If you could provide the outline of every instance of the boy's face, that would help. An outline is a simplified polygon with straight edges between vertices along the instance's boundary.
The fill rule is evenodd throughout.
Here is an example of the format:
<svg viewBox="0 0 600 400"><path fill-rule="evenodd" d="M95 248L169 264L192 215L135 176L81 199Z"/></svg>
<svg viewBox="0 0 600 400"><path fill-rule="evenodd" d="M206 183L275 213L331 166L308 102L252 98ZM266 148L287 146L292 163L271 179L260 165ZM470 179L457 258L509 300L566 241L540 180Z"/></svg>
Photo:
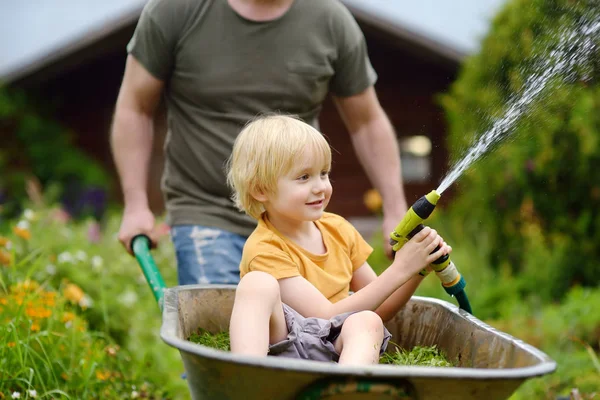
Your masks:
<svg viewBox="0 0 600 400"><path fill-rule="evenodd" d="M278 179L276 194L269 196L268 201L265 205L266 209L270 216L298 222L318 220L322 215L332 195L332 188L329 178L329 167L316 157L312 155L310 151L305 151L288 173Z"/></svg>

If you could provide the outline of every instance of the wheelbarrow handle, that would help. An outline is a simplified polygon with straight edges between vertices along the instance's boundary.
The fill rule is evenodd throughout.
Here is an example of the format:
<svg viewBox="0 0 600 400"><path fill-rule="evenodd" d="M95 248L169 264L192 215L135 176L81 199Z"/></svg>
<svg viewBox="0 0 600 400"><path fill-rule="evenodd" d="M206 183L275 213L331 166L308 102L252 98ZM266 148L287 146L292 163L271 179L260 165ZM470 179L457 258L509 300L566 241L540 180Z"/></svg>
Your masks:
<svg viewBox="0 0 600 400"><path fill-rule="evenodd" d="M151 242L148 236L141 234L133 237L131 247L136 258L140 266L148 284L151 289L161 311L163 307L163 301L164 291L166 288L164 281L150 252L150 248Z"/></svg>

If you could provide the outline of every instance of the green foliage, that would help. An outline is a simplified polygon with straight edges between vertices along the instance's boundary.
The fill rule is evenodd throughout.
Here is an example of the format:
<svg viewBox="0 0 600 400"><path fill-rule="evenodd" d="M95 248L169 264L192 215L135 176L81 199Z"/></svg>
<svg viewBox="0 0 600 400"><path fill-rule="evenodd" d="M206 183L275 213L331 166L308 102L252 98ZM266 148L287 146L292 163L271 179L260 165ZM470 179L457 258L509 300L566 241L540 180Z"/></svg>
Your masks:
<svg viewBox="0 0 600 400"><path fill-rule="evenodd" d="M412 366L448 367L453 367L454 365L448 361L446 355L434 345L432 346L416 346L411 350L396 348L393 352L383 354L380 359L380 363L385 364L390 364Z"/></svg>
<svg viewBox="0 0 600 400"><path fill-rule="evenodd" d="M213 334L201 328L196 331L198 332L193 332L188 339L191 342L212 348L225 351L230 351L230 340L228 332L221 332Z"/></svg>
<svg viewBox="0 0 600 400"><path fill-rule="evenodd" d="M24 93L16 92L0 87L0 133L4 140L0 148L0 208L0 216L15 216L21 209L28 196L26 185L28 181L37 181L45 187L55 186L52 200L57 200L63 195L66 186L75 184L82 188L108 188L109 177L99 164L74 145L74 133L57 123L37 106L27 99Z"/></svg>
<svg viewBox="0 0 600 400"><path fill-rule="evenodd" d="M0 237L0 293L6 298L11 295L10 287L23 282L39 282L45 291L57 292L56 306L49 318L42 319L34 331L29 327L26 308L10 310L12 325L0 325L0 363L8 350L24 351L41 337L48 337L50 341L37 349L30 350L29 359L23 359L21 375L13 378L26 385L22 374L30 374L29 366L33 369L36 383L33 387L39 393L60 389L72 398L132 398L134 391L138 397L157 395L163 398L189 398L186 383L180 376L184 370L178 352L162 342L158 334L161 324L160 310L134 258L127 254L116 239L120 216L111 214L101 226L94 221L71 221L60 209L27 209L20 218L9 223L11 230ZM176 271L173 265L174 256L170 244L162 242L152 253L168 286L176 285ZM63 319L65 312L72 312L85 330L72 332ZM78 363L88 356L88 344L94 351L86 368ZM56 357L57 363L44 364L48 354L60 352ZM32 301L44 300L42 292L36 291L30 294ZM0 389L7 396L6 390L17 390L12 383ZM106 353L109 348L120 349L114 357ZM82 391L84 387L93 391L84 396ZM6 350L9 341L18 345ZM0 366L0 371L17 371L11 368L6 369ZM15 338L15 326L22 325ZM60 378L63 371L70 380ZM21 393L29 387L20 386ZM56 371L48 376L44 371ZM4 309L0 314L4 318Z"/></svg>
<svg viewBox="0 0 600 400"><path fill-rule="evenodd" d="M590 55L590 63L579 71L576 79L556 79L549 84L539 101L532 106L510 134L511 139L503 143L484 159L468 170L460 179L457 197L451 206L465 223L464 237L475 241L482 231L489 241L490 264L498 272L509 270L522 276L516 289L519 293L539 295L542 300L559 299L573 284L596 285L600 282L600 232L597 228L600 223L600 170L596 167L600 161L600 114L598 110L600 103L600 56L597 52ZM532 70L558 44L560 31L585 19L600 20L600 7L592 0L579 1L561 0L512 0L495 19L490 33L484 41L480 52L466 62L450 93L441 98L451 127L448 143L454 159L460 158L468 147L477 141L477 136L490 127L494 119L503 116L508 101L523 92L525 82Z"/></svg>
<svg viewBox="0 0 600 400"><path fill-rule="evenodd" d="M129 369L131 358L108 337L88 330L87 323L79 314L79 307L74 301L73 286L67 284L55 291L30 280L14 283L0 292L3 322L0 326L0 358L2 365L0 372L0 392L7 398L15 393L30 398L57 395L67 398L114 398L131 397L134 392L149 398L163 398L161 391L144 381L135 370Z"/></svg>

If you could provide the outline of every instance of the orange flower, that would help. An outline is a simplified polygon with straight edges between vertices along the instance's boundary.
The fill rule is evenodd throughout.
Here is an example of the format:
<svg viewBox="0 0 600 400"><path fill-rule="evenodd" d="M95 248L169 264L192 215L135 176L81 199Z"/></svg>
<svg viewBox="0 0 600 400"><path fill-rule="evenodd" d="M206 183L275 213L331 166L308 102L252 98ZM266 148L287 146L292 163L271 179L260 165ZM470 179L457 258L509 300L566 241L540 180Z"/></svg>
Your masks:
<svg viewBox="0 0 600 400"><path fill-rule="evenodd" d="M29 317L36 318L48 318L52 315L52 311L43 307L29 307L26 309L26 313Z"/></svg>
<svg viewBox="0 0 600 400"><path fill-rule="evenodd" d="M0 304L4 305L8 304L8 300L6 298L2 297L1 299L0 297Z"/></svg>
<svg viewBox="0 0 600 400"><path fill-rule="evenodd" d="M31 237L31 233L28 229L22 228L18 226L14 226L16 227L13 227L13 232L19 237L25 240L29 240Z"/></svg>
<svg viewBox="0 0 600 400"><path fill-rule="evenodd" d="M62 373L61 374L61 378L66 381L68 381L70 379L68 375L64 372Z"/></svg>
<svg viewBox="0 0 600 400"><path fill-rule="evenodd" d="M35 331L40 331L40 327L37 323L33 323L31 326L31 331L37 332Z"/></svg>
<svg viewBox="0 0 600 400"><path fill-rule="evenodd" d="M16 343L14 342L8 342L7 345L9 348L15 347L16 345Z"/></svg>
<svg viewBox="0 0 600 400"><path fill-rule="evenodd" d="M382 205L382 199L379 193L376 189L371 189L364 193L363 200L366 207L372 212L376 213L381 209Z"/></svg>
<svg viewBox="0 0 600 400"><path fill-rule="evenodd" d="M70 312L65 312L62 317L61 321L64 323L71 321L75 319L75 314Z"/></svg>
<svg viewBox="0 0 600 400"><path fill-rule="evenodd" d="M110 378L111 374L109 371L98 370L97 372L96 370L96 378L99 380L104 381Z"/></svg>
<svg viewBox="0 0 600 400"><path fill-rule="evenodd" d="M84 295L84 293L82 289L78 286L74 284L68 284L63 291L65 298L73 303L77 304L83 299Z"/></svg>
<svg viewBox="0 0 600 400"><path fill-rule="evenodd" d="M7 246L5 245L11 241L8 238L0 236L0 246Z"/></svg>
<svg viewBox="0 0 600 400"><path fill-rule="evenodd" d="M10 253L3 249L0 249L0 264L7 266L9 266L11 265L12 257Z"/></svg>

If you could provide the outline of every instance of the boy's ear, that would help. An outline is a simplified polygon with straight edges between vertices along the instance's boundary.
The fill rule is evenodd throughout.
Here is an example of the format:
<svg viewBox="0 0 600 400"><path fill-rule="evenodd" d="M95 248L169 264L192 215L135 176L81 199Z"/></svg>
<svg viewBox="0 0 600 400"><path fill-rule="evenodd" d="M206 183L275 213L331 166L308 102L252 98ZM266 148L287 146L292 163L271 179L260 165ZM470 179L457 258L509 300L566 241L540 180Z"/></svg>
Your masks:
<svg viewBox="0 0 600 400"><path fill-rule="evenodd" d="M267 201L268 200L268 196L266 194L264 190L260 189L255 189L250 192L250 193L253 198L259 202L263 203Z"/></svg>

